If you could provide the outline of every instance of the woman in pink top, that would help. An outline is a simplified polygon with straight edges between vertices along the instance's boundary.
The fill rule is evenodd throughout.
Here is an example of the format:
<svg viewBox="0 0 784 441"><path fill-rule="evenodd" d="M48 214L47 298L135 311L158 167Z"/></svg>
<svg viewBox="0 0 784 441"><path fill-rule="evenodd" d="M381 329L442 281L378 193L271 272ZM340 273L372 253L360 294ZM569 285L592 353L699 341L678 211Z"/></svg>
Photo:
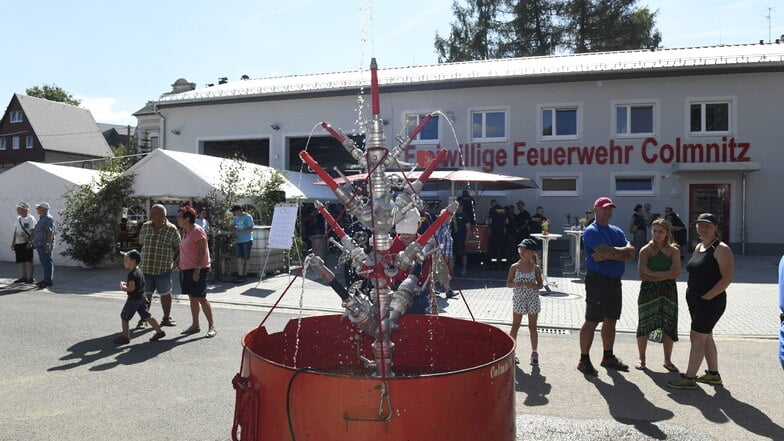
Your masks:
<svg viewBox="0 0 784 441"><path fill-rule="evenodd" d="M192 318L192 325L181 333L186 335L200 332L199 321L199 313L202 308L208 321L209 329L204 337L210 338L218 334L214 326L211 306L206 297L206 281L210 266L210 260L208 246L207 235L203 229L195 223L196 217L195 210L187 203L182 204L177 216L177 221L182 231L177 265L181 271L181 282L182 292L189 296Z"/></svg>

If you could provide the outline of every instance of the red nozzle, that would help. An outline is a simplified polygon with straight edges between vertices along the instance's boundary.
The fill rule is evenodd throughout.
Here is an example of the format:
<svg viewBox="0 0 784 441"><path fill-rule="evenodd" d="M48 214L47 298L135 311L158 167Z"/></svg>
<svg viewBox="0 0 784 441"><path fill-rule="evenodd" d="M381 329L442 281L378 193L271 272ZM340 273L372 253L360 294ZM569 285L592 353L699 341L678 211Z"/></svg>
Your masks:
<svg viewBox="0 0 784 441"><path fill-rule="evenodd" d="M418 134L432 118L432 114L427 114L425 117L415 129L410 133L409 138L411 139L415 139Z"/></svg>
<svg viewBox="0 0 784 441"><path fill-rule="evenodd" d="M342 228L327 209L321 204L317 204L317 210L321 213L325 220L330 226L339 238L342 239L346 234Z"/></svg>
<svg viewBox="0 0 784 441"><path fill-rule="evenodd" d="M372 115L380 115L379 90L378 86L377 67L376 59L372 57L370 70L371 72L371 86L372 108Z"/></svg>
<svg viewBox="0 0 784 441"><path fill-rule="evenodd" d="M337 140L342 144L345 140L345 137L341 136L330 124L326 122L322 122L322 127L326 130Z"/></svg>
<svg viewBox="0 0 784 441"><path fill-rule="evenodd" d="M309 167L316 172L323 181L328 185L330 189L334 191L338 186L337 182L313 159L307 152L303 150L299 153L299 157L308 164Z"/></svg>
<svg viewBox="0 0 784 441"><path fill-rule="evenodd" d="M432 173L443 160L447 153L447 149L440 149L437 153L434 159L429 163L427 167L422 173L417 180L424 184Z"/></svg>

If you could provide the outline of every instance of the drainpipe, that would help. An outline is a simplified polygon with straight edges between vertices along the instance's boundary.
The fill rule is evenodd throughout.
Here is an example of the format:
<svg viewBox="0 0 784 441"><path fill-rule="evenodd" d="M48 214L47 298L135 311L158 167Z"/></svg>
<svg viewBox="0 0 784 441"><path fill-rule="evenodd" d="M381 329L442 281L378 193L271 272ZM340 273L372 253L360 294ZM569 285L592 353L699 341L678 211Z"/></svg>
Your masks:
<svg viewBox="0 0 784 441"><path fill-rule="evenodd" d="M166 120L164 116L159 112L157 102L153 107L154 113L158 115L161 119L162 123L161 124L161 131L159 137L159 148L166 149Z"/></svg>
<svg viewBox="0 0 784 441"><path fill-rule="evenodd" d="M742 172L742 202L741 225L741 255L746 255L746 207L747 179L747 172Z"/></svg>

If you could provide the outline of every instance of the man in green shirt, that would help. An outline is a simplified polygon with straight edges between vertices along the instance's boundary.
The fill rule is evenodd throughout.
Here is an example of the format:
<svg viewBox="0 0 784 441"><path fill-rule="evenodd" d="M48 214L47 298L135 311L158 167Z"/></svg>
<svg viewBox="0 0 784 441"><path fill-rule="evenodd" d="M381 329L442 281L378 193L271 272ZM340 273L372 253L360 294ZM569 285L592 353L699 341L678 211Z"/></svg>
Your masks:
<svg viewBox="0 0 784 441"><path fill-rule="evenodd" d="M151 207L150 220L144 223L140 229L139 238L142 257L140 266L145 278L145 294L147 301L151 304L153 293L157 290L160 298L163 311L162 326L175 326L177 322L170 317L171 308L172 276L173 265L179 250L180 234L176 226L168 221L166 217L166 207L160 204L156 204ZM136 328L144 327L144 321L140 321Z"/></svg>

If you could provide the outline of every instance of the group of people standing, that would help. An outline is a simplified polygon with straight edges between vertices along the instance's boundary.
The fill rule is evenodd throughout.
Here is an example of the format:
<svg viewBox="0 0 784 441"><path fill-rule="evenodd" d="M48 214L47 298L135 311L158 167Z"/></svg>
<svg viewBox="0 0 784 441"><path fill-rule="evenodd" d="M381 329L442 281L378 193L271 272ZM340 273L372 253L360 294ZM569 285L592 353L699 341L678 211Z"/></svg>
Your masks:
<svg viewBox="0 0 784 441"><path fill-rule="evenodd" d="M639 204L635 205L628 229L631 235L631 242L639 252L652 236L648 236L648 231L652 229L653 221L663 217L658 213L653 213L651 204L647 203L645 205ZM666 207L664 213L663 219L667 220L671 226L671 233L674 243L683 249L687 244L687 228L684 223L671 207Z"/></svg>
<svg viewBox="0 0 784 441"><path fill-rule="evenodd" d="M630 368L615 355L614 348L617 320L621 317L622 295L621 279L625 269L625 261L638 257L637 268L642 281L638 298L638 320L637 337L639 360L635 369L647 370L647 344L649 340L663 343L663 366L668 372L680 373L671 358L674 342L678 340L678 295L675 281L681 274L681 249L675 241L673 223L665 217L651 220L652 238L637 250L620 227L609 224L616 206L609 197L599 197L594 204L595 221L586 228L583 238L586 255L586 314L579 336L580 358L576 369L589 376L597 376L598 372L589 356L596 328L600 323L603 352L600 366L626 372ZM718 220L714 214L702 213L694 220L699 240L685 267L688 272L686 299L691 319L690 334L691 347L686 371L668 383L671 388L695 389L698 382L721 385L716 344L713 335L714 327L725 311L727 298L726 290L733 278L734 260L731 248L717 236ZM511 266L507 278L507 287L513 288L513 320L510 335L516 340L523 315L527 315L532 347L531 364L538 365L539 359L536 323L541 307L537 292L542 286L541 270L534 259L537 244L529 238L518 243L519 260ZM697 376L704 359L708 365L705 374Z"/></svg>
<svg viewBox="0 0 784 441"><path fill-rule="evenodd" d="M19 202L16 207L17 216L14 225L11 247L15 254L15 260L18 264L20 269L20 276L14 283L34 284L34 249L37 254L43 270L43 278L35 285L42 289L53 285L54 266L52 255L54 244L54 220L49 213L50 207L48 203L44 202L36 204L36 210L39 217L37 221L29 212L30 205L25 202Z"/></svg>

